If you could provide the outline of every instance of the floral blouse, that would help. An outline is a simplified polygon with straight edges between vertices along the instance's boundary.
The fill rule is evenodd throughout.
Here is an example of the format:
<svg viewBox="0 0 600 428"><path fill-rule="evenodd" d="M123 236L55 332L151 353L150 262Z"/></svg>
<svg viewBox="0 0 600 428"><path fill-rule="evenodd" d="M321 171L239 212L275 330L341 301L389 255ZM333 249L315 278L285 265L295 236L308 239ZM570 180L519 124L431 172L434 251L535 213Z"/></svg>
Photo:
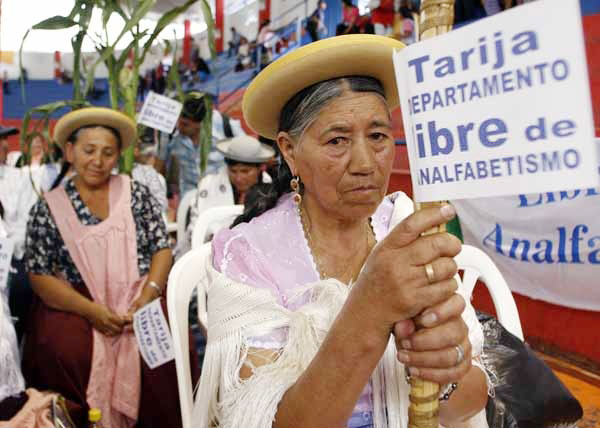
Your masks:
<svg viewBox="0 0 600 428"><path fill-rule="evenodd" d="M25 258L27 271L34 274L43 275L55 275L58 271L65 275L65 279L72 284L82 284L83 280L78 271L57 228L46 201L42 198L31 209L27 226ZM145 185L132 181L131 198L131 207L136 228L138 267L141 276L149 272L152 256L158 251L169 247L168 237L163 219L160 205ZM93 215L82 200L72 180L68 180L65 185L65 190L82 224L87 225L96 225L102 221Z"/></svg>

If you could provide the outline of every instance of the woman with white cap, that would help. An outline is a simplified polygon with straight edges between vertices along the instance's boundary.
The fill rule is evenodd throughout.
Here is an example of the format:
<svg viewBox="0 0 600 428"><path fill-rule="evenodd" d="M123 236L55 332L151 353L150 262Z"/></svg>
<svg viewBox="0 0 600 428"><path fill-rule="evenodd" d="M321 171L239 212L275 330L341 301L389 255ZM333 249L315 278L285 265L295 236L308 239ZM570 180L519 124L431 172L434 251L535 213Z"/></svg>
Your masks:
<svg viewBox="0 0 600 428"><path fill-rule="evenodd" d="M200 181L191 213L188 235L193 229L198 215L208 208L230 205L243 204L249 189L256 184L264 182L271 182L271 177L263 171L265 163L275 156L275 151L266 144L261 143L255 138L245 135L240 136L218 142L215 147L224 157L225 164L214 174L208 174ZM185 243L189 246L189 238ZM178 246L178 250L182 248Z"/></svg>
<svg viewBox="0 0 600 428"><path fill-rule="evenodd" d="M250 216L244 216L235 228L220 231L214 238L208 271L208 343L194 416L195 427L408 427L409 391L404 372L441 384L439 416L443 426L455 426L483 409L487 396L486 376L477 363L484 337L472 307L459 293L454 257L460 250L460 241L446 233L422 237L420 233L455 217L451 205L413 212L412 203L402 192L385 197L395 152L390 111L399 104L392 61L393 50L405 47L401 42L375 35L349 35L314 42L280 58L258 75L244 93L243 108L246 121L258 134L276 140L285 161L278 176Z"/></svg>
<svg viewBox="0 0 600 428"><path fill-rule="evenodd" d="M172 258L159 204L147 188L123 175L112 175L122 150L134 142L136 131L135 123L122 113L105 108L92 107L69 112L56 123L54 138L65 152L76 173L74 177L44 196L32 209L27 228L25 259L31 283L37 296L29 323L23 361L24 374L29 384L40 389L53 389L64 396L77 426L84 426L88 408L101 408L103 425L113 428L181 426L178 405L162 398L166 396L178 397L174 364L170 363L152 370L141 360L131 325L133 312L163 295Z"/></svg>

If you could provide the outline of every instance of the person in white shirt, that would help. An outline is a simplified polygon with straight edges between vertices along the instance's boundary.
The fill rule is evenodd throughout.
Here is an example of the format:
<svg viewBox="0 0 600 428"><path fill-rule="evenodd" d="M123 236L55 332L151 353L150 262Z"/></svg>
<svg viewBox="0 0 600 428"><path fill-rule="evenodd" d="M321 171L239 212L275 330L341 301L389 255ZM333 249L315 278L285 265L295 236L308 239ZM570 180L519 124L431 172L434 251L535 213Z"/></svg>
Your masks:
<svg viewBox="0 0 600 428"><path fill-rule="evenodd" d="M26 227L30 209L35 204L42 193L49 190L58 173L58 166L52 163L42 164L43 150L43 139L34 137L29 150L30 156L21 155L21 162L22 166L18 168L7 164L7 145L6 136L19 134L16 128L0 127L0 200L4 209L4 221L7 237L13 245L13 254L11 266L12 272L8 281L8 288L10 292L9 304L12 315L17 319L16 326L17 336L20 341L24 331L24 324L32 298L32 291L27 277L24 272L23 259L25 248L25 241Z"/></svg>
<svg viewBox="0 0 600 428"><path fill-rule="evenodd" d="M219 142L216 146L217 150L224 156L225 164L216 173L207 175L200 181L190 215L190 221L187 227L184 239L178 239L176 254L181 255L190 249L190 240L198 215L207 209L212 207L239 204L243 204L248 190L257 183L271 182L271 177L264 172L265 164L275 156L275 151L269 146L252 137L244 135Z"/></svg>

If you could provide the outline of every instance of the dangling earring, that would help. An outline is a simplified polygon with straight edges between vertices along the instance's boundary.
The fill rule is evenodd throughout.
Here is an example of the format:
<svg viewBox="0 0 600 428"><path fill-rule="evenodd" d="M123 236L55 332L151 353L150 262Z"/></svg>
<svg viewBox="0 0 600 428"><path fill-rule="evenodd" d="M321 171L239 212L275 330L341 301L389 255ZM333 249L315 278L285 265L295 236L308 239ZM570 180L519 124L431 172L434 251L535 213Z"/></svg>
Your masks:
<svg viewBox="0 0 600 428"><path fill-rule="evenodd" d="M302 197L300 193L300 177L298 176L294 176L290 181L290 186L292 190L294 193L293 200L296 205L300 205L301 201L302 201Z"/></svg>

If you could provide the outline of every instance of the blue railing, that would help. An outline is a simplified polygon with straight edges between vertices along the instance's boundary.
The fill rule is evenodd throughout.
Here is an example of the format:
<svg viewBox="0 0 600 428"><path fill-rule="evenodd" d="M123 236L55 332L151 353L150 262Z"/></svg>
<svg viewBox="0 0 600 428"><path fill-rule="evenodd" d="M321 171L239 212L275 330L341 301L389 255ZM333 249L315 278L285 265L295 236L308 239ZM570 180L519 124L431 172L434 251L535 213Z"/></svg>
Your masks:
<svg viewBox="0 0 600 428"><path fill-rule="evenodd" d="M230 59L224 51L210 66L214 74L213 78L205 82L193 86L194 89L205 91L214 95L217 107L235 96L238 91L247 86L252 79L267 65L262 61L265 56L271 61L300 46L302 42L302 27L308 14L308 0L301 0L275 18L271 20L271 28L275 28L273 36L263 43L256 46L250 54L254 64L252 68L241 71L235 71L237 62ZM303 18L297 17L286 23L286 16L300 8L304 7ZM277 52L276 47L279 41L287 40L287 45ZM224 70L218 66L228 61L233 61Z"/></svg>

